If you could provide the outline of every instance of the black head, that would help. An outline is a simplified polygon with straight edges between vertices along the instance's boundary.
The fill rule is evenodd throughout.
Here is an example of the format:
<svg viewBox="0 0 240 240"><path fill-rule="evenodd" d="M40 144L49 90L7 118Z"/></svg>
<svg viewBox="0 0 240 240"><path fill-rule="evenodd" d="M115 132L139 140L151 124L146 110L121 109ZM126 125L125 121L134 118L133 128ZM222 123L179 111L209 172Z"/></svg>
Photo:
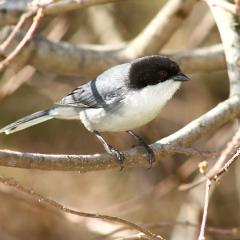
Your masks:
<svg viewBox="0 0 240 240"><path fill-rule="evenodd" d="M155 55L153 56L148 56L136 59L131 62L131 65L129 73L130 86L131 88L140 89L145 87L149 85L153 85L172 79L170 80L179 81L185 81L189 79L187 76L182 73L178 64L167 57L159 56L160 55Z"/></svg>

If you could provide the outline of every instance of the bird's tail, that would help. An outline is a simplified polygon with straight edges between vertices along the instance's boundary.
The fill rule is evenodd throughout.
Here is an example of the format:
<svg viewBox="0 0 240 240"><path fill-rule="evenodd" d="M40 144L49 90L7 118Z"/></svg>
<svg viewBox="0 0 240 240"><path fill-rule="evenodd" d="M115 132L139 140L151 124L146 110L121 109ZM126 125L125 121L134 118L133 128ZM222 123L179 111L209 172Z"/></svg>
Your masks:
<svg viewBox="0 0 240 240"><path fill-rule="evenodd" d="M37 112L22 118L13 123L10 124L1 129L0 128L0 133L10 134L24 129L42 122L52 119L54 117L49 114L50 110L50 109L46 110L45 110Z"/></svg>

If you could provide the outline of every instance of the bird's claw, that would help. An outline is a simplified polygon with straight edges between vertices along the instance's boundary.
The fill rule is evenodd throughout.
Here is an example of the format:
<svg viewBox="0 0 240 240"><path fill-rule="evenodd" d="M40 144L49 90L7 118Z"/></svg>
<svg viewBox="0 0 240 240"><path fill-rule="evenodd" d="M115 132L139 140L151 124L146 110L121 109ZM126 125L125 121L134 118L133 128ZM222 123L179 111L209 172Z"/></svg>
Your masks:
<svg viewBox="0 0 240 240"><path fill-rule="evenodd" d="M111 154L115 156L118 161L120 165L120 171L122 171L124 167L124 163L123 165L125 158L124 154L120 151L116 149L110 145L109 144L109 149Z"/></svg>
<svg viewBox="0 0 240 240"><path fill-rule="evenodd" d="M151 168L153 164L156 160L155 154L154 153L151 147L143 141L139 141L139 145L143 147L147 153L148 157L149 167L148 169L152 169Z"/></svg>
<svg viewBox="0 0 240 240"><path fill-rule="evenodd" d="M151 168L153 164L156 160L155 154L154 153L152 149L149 145L145 144L147 145L145 146L144 147L147 152L148 156L149 168L147 169L151 169Z"/></svg>

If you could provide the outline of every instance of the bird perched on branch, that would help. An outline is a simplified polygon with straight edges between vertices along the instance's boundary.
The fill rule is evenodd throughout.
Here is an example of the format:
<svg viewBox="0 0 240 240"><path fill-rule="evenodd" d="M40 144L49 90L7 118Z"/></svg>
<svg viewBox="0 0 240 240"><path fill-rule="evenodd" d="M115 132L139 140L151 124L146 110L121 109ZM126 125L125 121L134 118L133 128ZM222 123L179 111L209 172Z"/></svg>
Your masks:
<svg viewBox="0 0 240 240"><path fill-rule="evenodd" d="M75 119L80 120L83 124L90 132L94 133L103 145L106 151L116 156L121 165L124 159L123 153L113 147L106 142L100 134L100 132L114 132L125 131L135 138L144 149L148 152L150 166L155 160L153 150L137 135L131 130L142 126L153 120L158 114L162 108L173 95L180 86L181 82L189 79L186 75L182 73L177 63L166 57L155 55L153 56L148 56L136 59L130 62L113 67L104 72L93 80L76 88L65 97L50 108L49 109L37 112L22 118L13 123L8 125L0 130L0 133L10 134L24 129L37 124L54 118L71 120Z"/></svg>

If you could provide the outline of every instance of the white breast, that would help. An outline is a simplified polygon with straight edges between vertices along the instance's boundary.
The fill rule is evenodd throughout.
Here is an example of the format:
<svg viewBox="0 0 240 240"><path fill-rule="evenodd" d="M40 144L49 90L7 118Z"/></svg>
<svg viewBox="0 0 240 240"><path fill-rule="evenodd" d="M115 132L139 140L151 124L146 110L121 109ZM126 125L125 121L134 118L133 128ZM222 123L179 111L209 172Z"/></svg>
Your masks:
<svg viewBox="0 0 240 240"><path fill-rule="evenodd" d="M133 129L140 127L153 120L157 116L161 109L166 103L173 95L180 86L180 82L170 80L165 82L155 85L148 86L140 90L129 91L129 93L119 105L109 111L101 108L99 109L87 109L80 112L80 118L83 123L87 129L91 131L96 130L100 132L111 131L125 131Z"/></svg>

